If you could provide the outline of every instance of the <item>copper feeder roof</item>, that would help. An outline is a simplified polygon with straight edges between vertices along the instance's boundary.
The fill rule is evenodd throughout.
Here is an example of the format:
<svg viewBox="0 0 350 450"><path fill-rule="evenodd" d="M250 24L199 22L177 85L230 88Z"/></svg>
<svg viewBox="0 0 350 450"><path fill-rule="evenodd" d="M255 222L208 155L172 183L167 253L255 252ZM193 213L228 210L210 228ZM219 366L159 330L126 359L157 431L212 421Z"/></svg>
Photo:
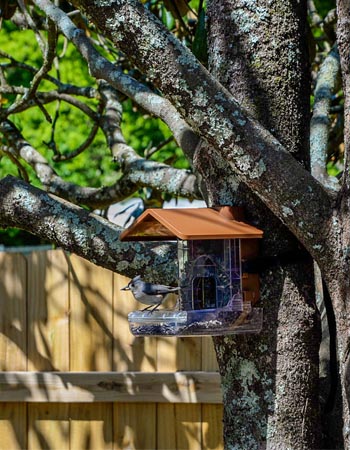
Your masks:
<svg viewBox="0 0 350 450"><path fill-rule="evenodd" d="M127 229L122 232L119 240L126 241L155 240L173 240L178 238L184 240L232 239L237 238L247 239L262 238L263 232L258 229L243 222L228 218L231 210L226 207L220 211L209 208L201 208L149 209L145 210L139 218Z"/></svg>

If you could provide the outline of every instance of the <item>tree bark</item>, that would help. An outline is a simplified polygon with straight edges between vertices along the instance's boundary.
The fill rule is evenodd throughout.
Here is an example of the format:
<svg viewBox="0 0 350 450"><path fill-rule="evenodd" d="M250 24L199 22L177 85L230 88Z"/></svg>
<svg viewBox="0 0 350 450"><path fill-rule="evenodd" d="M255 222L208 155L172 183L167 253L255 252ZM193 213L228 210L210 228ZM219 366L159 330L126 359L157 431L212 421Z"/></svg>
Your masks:
<svg viewBox="0 0 350 450"><path fill-rule="evenodd" d="M318 315L315 303L312 259L300 249L296 240L245 186L240 185L233 200L244 204L248 213L265 232L265 239L262 257L278 258L282 254L290 255L277 266L266 267L261 273L262 299L264 307L264 330L260 338L214 338L222 380L224 399L224 432L226 448L231 448L310 449L319 447L318 354L320 335ZM229 89L237 101L268 129L289 151L308 168L309 162L308 131L309 127L309 89L307 53L303 39L306 25L306 5L297 6L291 2L274 2L273 8L262 1L250 8L246 2L238 0L210 0L208 4L209 61L211 73ZM287 25L274 34L274 46L271 46L270 29L281 20ZM209 165L200 161L208 153L202 150L195 158L204 175ZM224 190L214 183L219 178L208 175L211 180L209 191ZM292 262L297 253L304 261ZM281 77L281 67L290 77ZM211 199L216 197L211 191ZM221 193L218 198L226 197Z"/></svg>
<svg viewBox="0 0 350 450"><path fill-rule="evenodd" d="M145 73L174 105L194 130L204 138L227 163L239 179L248 185L260 198L288 227L298 238L318 262L322 260L327 261L334 258L333 248L328 244L332 211L331 199L326 191L294 157L288 153L281 143L243 108L215 78L211 76L186 48L137 0L117 0L112 3L89 0L80 0L78 5L117 47L121 49L140 70ZM47 0L34 0L35 4L46 12L49 17L56 22L65 35L78 45L79 39L83 39L83 32L71 33L69 18L62 18L55 6Z"/></svg>
<svg viewBox="0 0 350 450"><path fill-rule="evenodd" d="M11 176L7 176L0 181L0 228L15 227L25 230L51 242L69 252L73 252L94 263L113 271L133 277L142 273L148 279L172 284L176 278L176 246L169 243L120 243L119 236L122 228L86 210L45 192Z"/></svg>

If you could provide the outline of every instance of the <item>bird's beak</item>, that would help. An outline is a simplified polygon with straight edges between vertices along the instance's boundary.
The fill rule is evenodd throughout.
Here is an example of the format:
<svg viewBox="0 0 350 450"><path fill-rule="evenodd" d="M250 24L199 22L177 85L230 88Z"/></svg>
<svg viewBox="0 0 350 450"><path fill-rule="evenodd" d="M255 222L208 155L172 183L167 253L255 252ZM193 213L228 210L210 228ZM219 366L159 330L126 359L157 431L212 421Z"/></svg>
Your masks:
<svg viewBox="0 0 350 450"><path fill-rule="evenodd" d="M125 287L120 289L121 290L126 291L130 290L129 286L128 285L126 286Z"/></svg>

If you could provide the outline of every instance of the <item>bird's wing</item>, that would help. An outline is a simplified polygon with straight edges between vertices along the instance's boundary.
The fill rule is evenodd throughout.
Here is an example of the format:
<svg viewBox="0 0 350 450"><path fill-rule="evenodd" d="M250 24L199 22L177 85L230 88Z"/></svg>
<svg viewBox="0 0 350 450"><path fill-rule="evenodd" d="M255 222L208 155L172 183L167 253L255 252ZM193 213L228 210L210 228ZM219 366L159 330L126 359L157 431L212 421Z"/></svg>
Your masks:
<svg viewBox="0 0 350 450"><path fill-rule="evenodd" d="M175 292L180 289L176 287L167 286L163 285L159 285L150 283L145 283L145 288L144 286L145 293L149 294L150 295L165 294L171 292Z"/></svg>

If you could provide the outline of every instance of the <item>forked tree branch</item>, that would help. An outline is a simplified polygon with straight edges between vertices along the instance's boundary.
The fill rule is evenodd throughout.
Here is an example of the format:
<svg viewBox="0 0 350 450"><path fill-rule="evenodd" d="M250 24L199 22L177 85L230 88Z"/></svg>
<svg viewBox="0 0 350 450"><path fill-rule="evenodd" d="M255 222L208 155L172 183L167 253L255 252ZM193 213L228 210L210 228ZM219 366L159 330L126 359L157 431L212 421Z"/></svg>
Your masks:
<svg viewBox="0 0 350 450"><path fill-rule="evenodd" d="M299 239L316 259L330 258L331 246L327 246L327 239L330 228L329 224L332 211L331 201L326 191L283 147L278 141L239 105L226 89L222 87L181 43L163 26L159 20L137 0L117 0L112 3L89 0L80 0L80 6L92 20L136 66L152 80L161 91L175 106L188 123L220 153L240 179L250 187L289 228ZM55 6L47 0L35 0L36 4L60 27L74 43L86 38L81 33L71 32L71 25ZM100 76L107 78L104 72L100 71Z"/></svg>
<svg viewBox="0 0 350 450"><path fill-rule="evenodd" d="M11 176L8 176L0 181L0 228L17 227L40 236L45 239L68 251L72 252L108 269L132 277L141 273L151 280L162 280L172 284L175 277L175 265L171 262L175 260L175 245L165 244L121 243L118 238L122 229L116 225L79 207L47 193Z"/></svg>
<svg viewBox="0 0 350 450"><path fill-rule="evenodd" d="M48 0L35 0L35 4L45 12L48 17L55 22L61 31L76 47L86 61L88 65L91 75L98 79L103 79L116 89L135 101L139 105L147 111L164 121L173 133L175 139L179 145L189 157L190 160L199 141L199 138L185 121L173 105L166 99L157 94L147 87L120 70L97 51L90 40L81 29L77 28L67 15L60 9Z"/></svg>
<svg viewBox="0 0 350 450"><path fill-rule="evenodd" d="M77 204L88 206L92 208L103 208L111 204L122 200L134 193L140 186L147 186L157 190L168 192L174 195L193 198L200 198L196 177L186 170L176 169L161 163L150 161L140 157L127 145L123 144L125 164L125 175L111 186L98 188L82 187L62 179L50 165L46 158L27 142L11 121L2 121L0 125L0 132L5 136L18 159L20 158L27 162L34 170L42 184L50 192ZM110 124L110 132L114 125Z"/></svg>

